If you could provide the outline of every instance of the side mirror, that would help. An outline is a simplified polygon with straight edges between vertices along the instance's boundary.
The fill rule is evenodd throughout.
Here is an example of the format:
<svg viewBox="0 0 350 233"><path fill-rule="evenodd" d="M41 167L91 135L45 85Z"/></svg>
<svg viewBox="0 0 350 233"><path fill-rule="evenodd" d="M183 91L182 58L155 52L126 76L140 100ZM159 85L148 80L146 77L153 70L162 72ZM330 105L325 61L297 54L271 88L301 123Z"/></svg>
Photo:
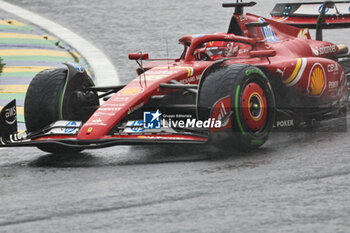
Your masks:
<svg viewBox="0 0 350 233"><path fill-rule="evenodd" d="M132 60L148 60L149 58L149 57L148 53L129 53L128 56L129 59Z"/></svg>

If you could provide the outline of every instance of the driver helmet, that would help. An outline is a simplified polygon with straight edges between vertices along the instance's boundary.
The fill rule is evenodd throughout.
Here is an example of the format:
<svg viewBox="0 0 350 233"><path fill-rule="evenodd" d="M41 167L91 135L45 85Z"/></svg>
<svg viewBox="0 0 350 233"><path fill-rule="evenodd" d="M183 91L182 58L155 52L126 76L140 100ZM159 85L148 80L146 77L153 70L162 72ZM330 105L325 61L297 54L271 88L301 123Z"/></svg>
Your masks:
<svg viewBox="0 0 350 233"><path fill-rule="evenodd" d="M197 59L202 60L215 60L228 56L237 56L239 47L238 46L236 42L218 41L211 41L205 43L196 50L194 54Z"/></svg>

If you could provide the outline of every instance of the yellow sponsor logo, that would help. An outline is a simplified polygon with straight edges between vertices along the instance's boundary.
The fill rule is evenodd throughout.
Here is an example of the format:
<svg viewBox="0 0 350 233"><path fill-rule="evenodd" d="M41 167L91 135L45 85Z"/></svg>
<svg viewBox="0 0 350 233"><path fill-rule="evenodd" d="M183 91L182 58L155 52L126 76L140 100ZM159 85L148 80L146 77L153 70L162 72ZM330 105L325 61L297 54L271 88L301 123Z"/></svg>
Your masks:
<svg viewBox="0 0 350 233"><path fill-rule="evenodd" d="M144 90L143 88L135 87L129 87L131 88L127 88L120 91L119 94L124 95L135 95L143 92Z"/></svg>
<svg viewBox="0 0 350 233"><path fill-rule="evenodd" d="M323 68L320 63L316 63L313 67L310 73L310 75L308 89L309 94L313 96L320 96L323 92L325 88L325 84L326 82L325 77L325 73Z"/></svg>

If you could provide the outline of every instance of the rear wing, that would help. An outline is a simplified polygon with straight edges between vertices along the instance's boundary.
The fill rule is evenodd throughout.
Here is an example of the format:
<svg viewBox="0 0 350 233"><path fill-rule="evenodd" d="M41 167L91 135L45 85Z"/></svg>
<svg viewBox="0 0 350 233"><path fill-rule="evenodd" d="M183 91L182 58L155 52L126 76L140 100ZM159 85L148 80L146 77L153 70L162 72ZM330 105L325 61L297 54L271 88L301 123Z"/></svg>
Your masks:
<svg viewBox="0 0 350 233"><path fill-rule="evenodd" d="M325 1L323 2L316 2L294 3L280 3L276 4L274 8L270 14L271 14L273 20L277 21L301 28L308 28L317 30L316 35L316 40L322 40L322 29L350 28L350 1Z"/></svg>

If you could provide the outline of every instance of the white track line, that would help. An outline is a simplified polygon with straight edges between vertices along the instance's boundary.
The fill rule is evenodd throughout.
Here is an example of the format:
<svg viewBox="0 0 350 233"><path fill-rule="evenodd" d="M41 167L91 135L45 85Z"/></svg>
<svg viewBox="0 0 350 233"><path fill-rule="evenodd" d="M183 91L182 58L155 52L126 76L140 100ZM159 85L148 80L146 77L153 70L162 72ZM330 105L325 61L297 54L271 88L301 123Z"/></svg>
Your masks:
<svg viewBox="0 0 350 233"><path fill-rule="evenodd" d="M58 24L39 15L24 9L15 5L0 0L0 8L8 12L35 24L53 34L67 43L79 52L87 61L91 67L93 71L95 78L96 85L100 86L109 85L118 85L120 81L118 77L117 72L113 65L105 55L97 48L85 39L66 28Z"/></svg>

